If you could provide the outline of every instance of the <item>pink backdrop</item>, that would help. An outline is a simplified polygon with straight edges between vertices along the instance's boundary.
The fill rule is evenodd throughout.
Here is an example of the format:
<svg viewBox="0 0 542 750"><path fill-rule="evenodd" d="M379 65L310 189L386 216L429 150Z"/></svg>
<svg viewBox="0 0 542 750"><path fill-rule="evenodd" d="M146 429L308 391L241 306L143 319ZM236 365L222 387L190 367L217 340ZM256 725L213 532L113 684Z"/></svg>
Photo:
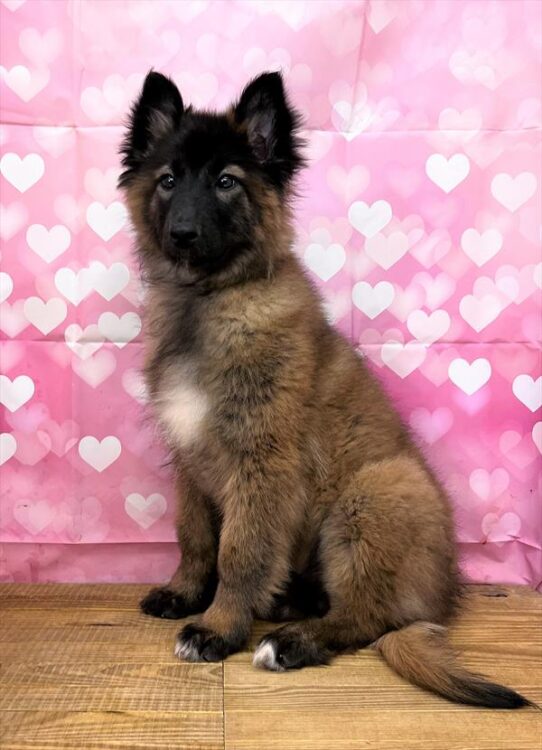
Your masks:
<svg viewBox="0 0 542 750"><path fill-rule="evenodd" d="M187 102L210 107L225 106L257 71L282 68L294 101L306 116L311 164L302 182L298 207L298 251L326 298L330 318L364 352L421 442L454 498L464 571L473 580L541 583L542 516L540 505L542 432L541 327L541 3L537 0L379 0L348 2L255 2L70 0L1 0L2 88L1 231L3 246L0 280L2 481L0 578L4 580L161 581L175 568L172 486L151 421L145 421L144 396L136 369L141 361L141 298L124 209L115 188L123 116L150 66L174 76Z"/></svg>

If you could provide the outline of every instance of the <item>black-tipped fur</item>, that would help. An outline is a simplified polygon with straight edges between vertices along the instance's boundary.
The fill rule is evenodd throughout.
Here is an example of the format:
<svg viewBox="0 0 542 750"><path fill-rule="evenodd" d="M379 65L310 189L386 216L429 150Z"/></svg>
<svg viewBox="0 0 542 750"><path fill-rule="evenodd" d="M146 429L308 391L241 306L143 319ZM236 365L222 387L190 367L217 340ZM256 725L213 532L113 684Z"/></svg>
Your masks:
<svg viewBox="0 0 542 750"><path fill-rule="evenodd" d="M241 633L232 635L228 638L194 623L188 623L180 632L178 636L178 643L187 649L191 654L188 660L213 662L223 660L229 655L238 651L242 648L246 641L246 635Z"/></svg>
<svg viewBox="0 0 542 750"><path fill-rule="evenodd" d="M300 153L300 140L294 135L301 125L301 118L288 103L281 75L276 72L260 75L246 86L235 109L235 120L246 128L249 142L258 161L262 164L273 183L280 188L304 165Z"/></svg>
<svg viewBox="0 0 542 750"><path fill-rule="evenodd" d="M129 119L128 130L120 150L123 157L122 164L125 168L119 179L119 187L125 186L134 170L140 166L151 148L157 143L159 139L168 133L172 133L178 128L184 109L183 101L177 87L171 79L161 74L151 70L146 77L141 94L132 107Z"/></svg>
<svg viewBox="0 0 542 750"><path fill-rule="evenodd" d="M490 682L482 678L473 677L472 679L466 679L456 678L452 680L449 694L444 696L452 700L469 705L474 705L498 709L515 709L528 706L537 708L539 707L515 691L504 686Z"/></svg>

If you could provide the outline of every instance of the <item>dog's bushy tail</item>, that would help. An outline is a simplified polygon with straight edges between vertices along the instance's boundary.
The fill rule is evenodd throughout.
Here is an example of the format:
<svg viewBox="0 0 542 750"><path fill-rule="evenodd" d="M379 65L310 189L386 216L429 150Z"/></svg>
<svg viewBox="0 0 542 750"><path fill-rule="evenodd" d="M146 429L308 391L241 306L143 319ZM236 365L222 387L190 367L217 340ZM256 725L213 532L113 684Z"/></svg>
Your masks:
<svg viewBox="0 0 542 750"><path fill-rule="evenodd" d="M453 701L461 703L487 707L512 709L528 706L539 707L511 689L491 682L482 677L465 669L458 663L455 654L446 637L446 628L432 623L419 621L401 629L387 633L374 642L371 647L380 653L389 665L400 675L411 682Z"/></svg>

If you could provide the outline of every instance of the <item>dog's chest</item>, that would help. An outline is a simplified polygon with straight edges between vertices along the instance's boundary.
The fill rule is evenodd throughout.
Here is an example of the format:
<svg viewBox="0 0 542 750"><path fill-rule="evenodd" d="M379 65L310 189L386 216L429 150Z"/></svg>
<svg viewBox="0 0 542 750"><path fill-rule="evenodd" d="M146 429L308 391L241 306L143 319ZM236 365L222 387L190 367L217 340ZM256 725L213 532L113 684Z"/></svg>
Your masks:
<svg viewBox="0 0 542 750"><path fill-rule="evenodd" d="M181 365L171 368L164 374L154 399L154 405L157 416L171 444L185 448L191 447L202 438L206 418L209 412L210 402L209 396L198 381L195 371L188 365Z"/></svg>

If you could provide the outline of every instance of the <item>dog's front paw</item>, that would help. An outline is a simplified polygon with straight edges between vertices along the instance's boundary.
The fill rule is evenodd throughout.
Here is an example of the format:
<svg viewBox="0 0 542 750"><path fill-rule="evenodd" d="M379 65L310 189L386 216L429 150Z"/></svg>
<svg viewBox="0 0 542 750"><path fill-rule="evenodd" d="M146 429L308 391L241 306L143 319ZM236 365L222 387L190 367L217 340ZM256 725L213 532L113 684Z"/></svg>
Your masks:
<svg viewBox="0 0 542 750"><path fill-rule="evenodd" d="M193 613L193 608L189 606L187 602L183 596L166 587L152 589L141 601L140 608L143 613L156 617L171 619L180 619Z"/></svg>
<svg viewBox="0 0 542 750"><path fill-rule="evenodd" d="M242 648L244 642L239 639L228 638L195 623L189 623L178 633L175 649L175 655L181 659L192 662L204 661L209 662L220 661Z"/></svg>

